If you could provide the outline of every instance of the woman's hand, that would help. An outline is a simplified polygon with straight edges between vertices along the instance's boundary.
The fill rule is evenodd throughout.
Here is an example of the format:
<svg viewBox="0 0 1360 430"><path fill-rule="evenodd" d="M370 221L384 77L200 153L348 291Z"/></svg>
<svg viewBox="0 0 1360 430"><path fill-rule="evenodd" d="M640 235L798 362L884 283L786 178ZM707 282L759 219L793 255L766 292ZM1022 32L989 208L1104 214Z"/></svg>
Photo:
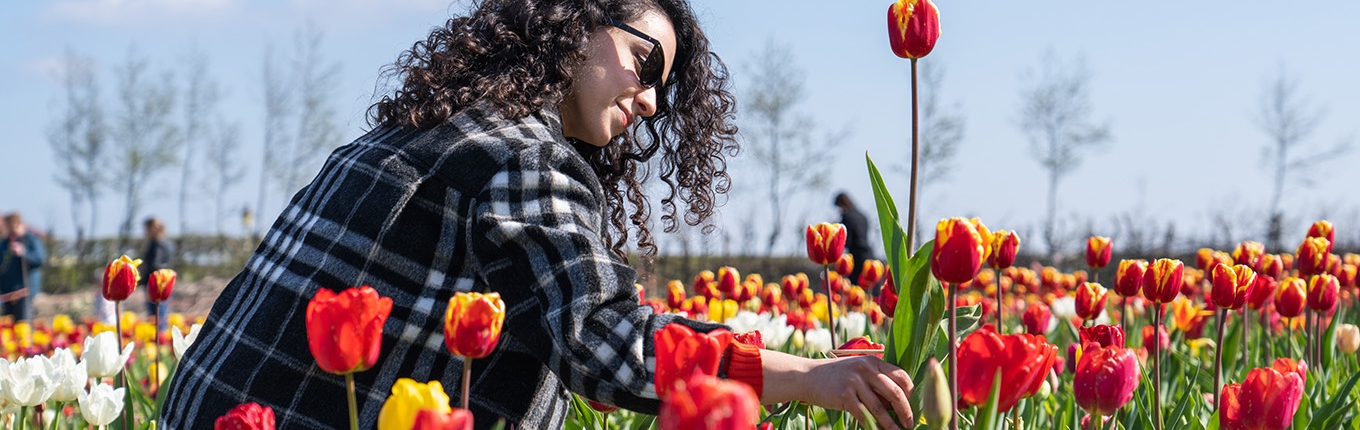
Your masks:
<svg viewBox="0 0 1360 430"><path fill-rule="evenodd" d="M796 400L826 408L847 411L861 421L867 421L863 411L868 411L881 427L889 429L912 428L916 420L907 400L914 387L907 372L874 356L863 356L833 359L809 359L763 349L761 356L764 382L762 404L770 404ZM889 410L895 411L900 420L894 423Z"/></svg>

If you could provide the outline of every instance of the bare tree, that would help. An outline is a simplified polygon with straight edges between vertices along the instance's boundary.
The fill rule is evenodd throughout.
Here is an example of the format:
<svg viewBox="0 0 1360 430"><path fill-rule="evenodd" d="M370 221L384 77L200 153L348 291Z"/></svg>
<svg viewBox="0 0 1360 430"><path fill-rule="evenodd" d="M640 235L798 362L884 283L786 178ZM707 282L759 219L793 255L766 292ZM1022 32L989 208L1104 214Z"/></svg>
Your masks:
<svg viewBox="0 0 1360 430"><path fill-rule="evenodd" d="M1317 107L1299 93L1298 81L1288 77L1282 65L1277 77L1266 84L1261 95L1259 110L1253 119L1270 140L1262 151L1262 161L1271 167L1274 173L1270 207L1270 216L1267 228L1267 248L1276 251L1282 249L1281 239L1284 216L1281 200L1285 183L1291 179L1307 185L1312 183L1311 172L1315 171L1318 165L1336 158L1348 150L1350 141L1344 138L1331 148L1316 148L1314 142L1308 139L1317 129L1324 115L1323 109Z"/></svg>
<svg viewBox="0 0 1360 430"><path fill-rule="evenodd" d="M1080 164L1083 151L1110 141L1109 122L1098 122L1092 118L1092 105L1089 94L1090 75L1080 59L1072 63L1065 63L1052 51L1047 51L1038 72L1031 70L1026 73L1025 86L1022 90L1019 125L1028 137L1031 153L1048 174L1048 188L1047 211L1043 235L1049 252L1049 260L1057 260L1060 251L1057 229L1057 196L1059 183Z"/></svg>
<svg viewBox="0 0 1360 430"><path fill-rule="evenodd" d="M322 32L310 24L296 36L292 86L296 91L295 108L298 115L294 118L295 135L278 147L281 156L274 156L274 175L285 194L285 199L290 199L292 193L302 187L309 178L307 174L317 170L318 157L343 143L335 109L331 105L332 93L340 66L321 57Z"/></svg>
<svg viewBox="0 0 1360 430"><path fill-rule="evenodd" d="M259 184L255 215L264 215L271 173L285 169L281 159L274 154L280 149L289 147L287 135L285 131L287 117L290 115L289 104L291 96L284 72L274 62L273 45L267 45L263 56L262 69L264 113L264 132L261 156ZM250 233L259 236L259 230ZM257 227L263 223L256 223Z"/></svg>
<svg viewBox="0 0 1360 430"><path fill-rule="evenodd" d="M219 90L216 81L208 76L208 60L204 51L196 44L191 46L184 62L186 69L186 85L184 93L184 130L183 139L184 153L181 165L181 175L179 187L178 210L181 237L188 231L187 224L188 217L186 210L189 198L189 193L195 150L204 132L205 122L212 114L219 99ZM211 164L219 160L206 160Z"/></svg>
<svg viewBox="0 0 1360 430"><path fill-rule="evenodd" d="M784 220L789 205L797 195L824 189L830 174L828 158L832 147L844 137L845 133L829 134L817 143L813 137L816 127L811 117L794 110L805 97L803 70L795 65L792 48L769 41L764 49L756 55L754 63L748 65L749 84L744 98L746 119L753 125L744 136L746 145L758 166L767 174L766 194L771 212L770 229L766 244L766 254L772 256L781 238L798 230L785 227Z"/></svg>
<svg viewBox="0 0 1360 430"><path fill-rule="evenodd" d="M240 127L237 123L218 118L205 137L207 192L214 198L213 213L214 225L216 236L224 237L223 221L225 196L245 175L244 166L238 162L237 151L240 141Z"/></svg>
<svg viewBox="0 0 1360 430"><path fill-rule="evenodd" d="M158 173L172 166L178 161L176 156L181 140L179 130L171 118L175 103L175 93L172 76L167 72L157 79L149 76L147 60L137 55L134 49L130 49L125 63L117 70L119 107L112 134L115 153L113 174L121 183L125 211L119 231L119 248L125 247L131 235L134 220L141 208L148 181Z"/></svg>
<svg viewBox="0 0 1360 430"><path fill-rule="evenodd" d="M58 168L54 180L69 193L71 204L71 215L76 234L76 247L82 259L88 252L87 239L93 236L98 214L98 200L105 186L105 157L107 133L103 111L99 103L99 90L95 77L93 60L82 56L68 49L58 71L65 93L62 114L49 125L48 137ZM82 207L86 208L89 224L82 224L80 213Z"/></svg>
<svg viewBox="0 0 1360 430"><path fill-rule="evenodd" d="M920 171L918 175L918 195L922 195L928 186L948 179L953 156L964 136L965 120L957 102L946 106L940 95L944 73L944 67L935 61L922 61L920 65L921 93L919 117L921 125L921 144L918 162ZM910 175L910 152L907 151L903 162L894 166L896 170L906 176ZM916 220L918 224L916 231L920 231L919 226L920 220ZM915 249L916 244L911 244L911 249Z"/></svg>

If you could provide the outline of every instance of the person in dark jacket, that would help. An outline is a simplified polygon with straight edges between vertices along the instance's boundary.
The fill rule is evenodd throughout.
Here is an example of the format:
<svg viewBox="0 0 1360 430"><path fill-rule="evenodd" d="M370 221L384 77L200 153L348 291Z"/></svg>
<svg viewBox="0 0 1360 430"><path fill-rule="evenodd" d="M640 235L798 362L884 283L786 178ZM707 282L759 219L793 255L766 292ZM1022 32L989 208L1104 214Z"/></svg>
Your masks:
<svg viewBox="0 0 1360 430"><path fill-rule="evenodd" d="M5 236L0 245L0 298L4 315L12 316L16 321L30 320L33 315L33 299L41 288L41 269L46 259L42 240L35 234L29 231L18 213L10 213L3 218Z"/></svg>
<svg viewBox="0 0 1360 430"><path fill-rule="evenodd" d="M146 307L147 314L156 318L158 326L163 330L168 328L166 317L169 313L169 300L160 302L159 306L149 300L150 290L146 287L151 273L161 269L173 268L176 254L175 244L165 238L165 226L157 217L149 217L144 222L144 231L146 243L146 247L141 257L142 263L138 270L140 275L139 286L148 296Z"/></svg>
<svg viewBox="0 0 1360 430"><path fill-rule="evenodd" d="M833 202L841 213L841 222L846 228L845 252L852 255L854 263L853 269L849 277L852 283L857 283L863 269L864 261L875 258L870 247L868 240L869 223L865 215L859 211L847 193L842 192L836 195ZM862 286L868 289L874 286Z"/></svg>

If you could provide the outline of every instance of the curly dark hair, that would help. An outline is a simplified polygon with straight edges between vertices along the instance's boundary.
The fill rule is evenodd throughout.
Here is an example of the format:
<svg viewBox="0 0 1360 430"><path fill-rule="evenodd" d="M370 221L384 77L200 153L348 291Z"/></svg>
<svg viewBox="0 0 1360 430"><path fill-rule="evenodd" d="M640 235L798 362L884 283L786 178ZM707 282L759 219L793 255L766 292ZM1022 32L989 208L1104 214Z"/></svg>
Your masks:
<svg viewBox="0 0 1360 430"><path fill-rule="evenodd" d="M402 54L383 72L388 79L400 79L403 85L368 108L370 126L430 129L443 123L456 112L485 100L507 118L521 118L558 103L571 88L571 67L585 60L588 37L611 18L627 22L649 11L659 11L671 21L678 41L671 76L664 87L658 87L658 113L642 120L602 148L574 140L574 147L590 162L604 189L611 226L603 233L606 244L623 259L630 228L637 233L637 249L649 262L657 251L649 226L651 208L642 188L653 167L669 188L669 194L662 199L664 232L675 232L679 218L692 227L705 223L715 210L717 197L731 189L725 158L739 153L734 120L735 101L727 86L728 71L721 59L709 51L709 43L686 0L487 0L473 3L470 15L451 19ZM677 199L687 206L682 215L677 212ZM706 225L702 232L709 233L714 227Z"/></svg>

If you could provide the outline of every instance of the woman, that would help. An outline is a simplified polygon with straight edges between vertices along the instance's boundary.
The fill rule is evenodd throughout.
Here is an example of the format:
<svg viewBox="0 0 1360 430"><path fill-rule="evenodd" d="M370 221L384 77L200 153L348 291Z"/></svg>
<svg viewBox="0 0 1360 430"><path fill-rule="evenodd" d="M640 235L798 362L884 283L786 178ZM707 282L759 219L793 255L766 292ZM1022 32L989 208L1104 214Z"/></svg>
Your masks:
<svg viewBox="0 0 1360 430"><path fill-rule="evenodd" d="M146 310L148 315L152 316L162 330L166 330L168 326L165 319L169 314L169 301L154 303L150 300L150 289L146 288L150 278L150 274L160 269L168 269L173 265L176 251L173 243L165 238L165 226L157 217L150 217L144 220L144 231L146 243L146 247L141 259L143 263L137 268L142 275L137 282L147 293Z"/></svg>
<svg viewBox="0 0 1360 430"><path fill-rule="evenodd" d="M622 253L631 228L644 255L656 254L647 225L650 210L640 187L650 156L659 155L659 178L670 186L661 218L672 229L679 218L696 225L712 214L714 196L727 190L724 155L735 154L732 96L726 91L726 73L684 0L488 0L475 5L469 17L456 17L399 57L392 70L404 83L369 110L374 130L333 154L314 181L293 198L244 269L221 294L196 342L185 355L164 408L162 424L168 428L200 427L241 402L254 401L274 408L280 426L340 428L346 425L344 379L318 369L308 351L304 323L305 305L318 289L369 285L394 301L377 366L356 376L360 425L371 429L395 379L437 380L457 399L463 362L444 350L441 323L448 299L456 291L496 291L509 309L500 343L493 355L473 362L470 405L480 429L502 418L521 428L561 428L569 406L568 390L601 402L655 414L659 406L653 385L652 334L673 321L705 332L721 326L656 314L637 302L633 272ZM766 403L799 400L856 413L865 407L882 423L890 423L889 409L911 423L906 397L912 386L906 373L873 357L817 361L741 346L728 349L722 375L751 384Z"/></svg>

